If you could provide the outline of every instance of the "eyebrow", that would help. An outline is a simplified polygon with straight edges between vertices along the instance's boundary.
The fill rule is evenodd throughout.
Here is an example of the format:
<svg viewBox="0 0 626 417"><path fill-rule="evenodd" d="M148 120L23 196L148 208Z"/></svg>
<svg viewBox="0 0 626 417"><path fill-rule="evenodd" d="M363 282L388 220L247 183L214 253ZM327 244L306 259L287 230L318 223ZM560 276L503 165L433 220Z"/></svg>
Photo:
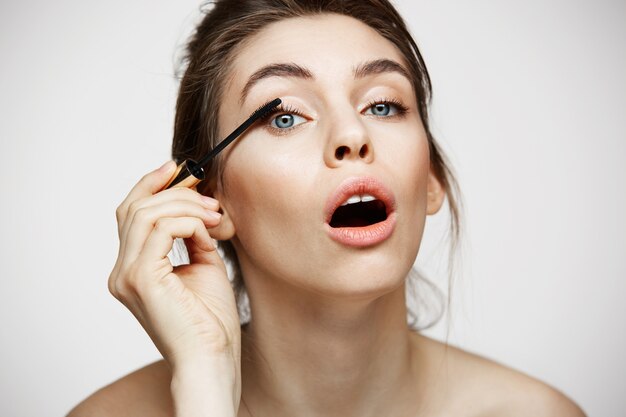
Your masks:
<svg viewBox="0 0 626 417"><path fill-rule="evenodd" d="M240 98L240 103L244 102L253 86L264 79L272 77L293 77L307 80L315 78L311 72L307 69L294 63L274 63L265 66L254 72L249 78L242 91ZM388 59L377 59L361 63L353 69L353 75L355 79L360 79L368 76L386 73L398 73L411 82L411 78L407 70L401 65L395 61Z"/></svg>

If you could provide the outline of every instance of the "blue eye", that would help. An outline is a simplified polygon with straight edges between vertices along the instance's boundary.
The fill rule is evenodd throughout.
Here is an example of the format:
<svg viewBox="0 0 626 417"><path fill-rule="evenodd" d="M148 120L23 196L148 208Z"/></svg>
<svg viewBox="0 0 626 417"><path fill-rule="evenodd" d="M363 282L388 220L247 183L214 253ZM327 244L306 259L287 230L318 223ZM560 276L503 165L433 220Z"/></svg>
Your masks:
<svg viewBox="0 0 626 417"><path fill-rule="evenodd" d="M281 129L288 129L293 127L306 121L303 117L290 113L285 113L277 116L273 118L270 125L274 128ZM297 123L295 122L300 121Z"/></svg>
<svg viewBox="0 0 626 417"><path fill-rule="evenodd" d="M372 111L372 114L379 116L388 116L391 110L391 106L387 103L379 103L377 104L376 104L371 107Z"/></svg>
<svg viewBox="0 0 626 417"><path fill-rule="evenodd" d="M383 101L384 102L377 102L371 103L367 110L365 114L370 114L375 116L384 117L389 117L403 115L408 109L399 103Z"/></svg>

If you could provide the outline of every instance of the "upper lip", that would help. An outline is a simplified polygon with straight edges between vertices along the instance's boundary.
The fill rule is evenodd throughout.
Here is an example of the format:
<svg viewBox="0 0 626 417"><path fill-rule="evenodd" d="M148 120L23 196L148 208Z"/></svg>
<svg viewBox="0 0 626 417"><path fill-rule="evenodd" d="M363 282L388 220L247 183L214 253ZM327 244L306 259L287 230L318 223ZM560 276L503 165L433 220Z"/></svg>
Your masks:
<svg viewBox="0 0 626 417"><path fill-rule="evenodd" d="M385 205L387 216L395 210L395 197L389 188L381 181L373 177L367 176L351 177L344 180L334 192L328 197L325 209L325 217L326 223L330 223L332 217L336 209L351 196L355 195L368 194L373 196L377 199L382 201Z"/></svg>

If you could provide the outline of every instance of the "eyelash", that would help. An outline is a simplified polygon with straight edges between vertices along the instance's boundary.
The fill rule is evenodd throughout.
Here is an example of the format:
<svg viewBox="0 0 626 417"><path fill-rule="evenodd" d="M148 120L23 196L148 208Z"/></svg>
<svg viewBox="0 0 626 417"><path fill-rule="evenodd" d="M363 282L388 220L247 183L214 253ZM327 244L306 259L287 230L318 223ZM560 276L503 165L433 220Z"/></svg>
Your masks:
<svg viewBox="0 0 626 417"><path fill-rule="evenodd" d="M305 117L305 115L297 109L289 105L281 104L271 111L260 120L264 125L265 128L279 135L286 134L299 126L299 125L288 128L278 129L269 125L268 121L279 114L293 114L301 117ZM395 118L403 118L410 109L401 102L401 101L395 98L380 98L382 99L370 100L364 110L370 109L375 106L381 104L389 104L397 108L397 113L390 116L380 116L372 114L371 116L384 119Z"/></svg>
<svg viewBox="0 0 626 417"><path fill-rule="evenodd" d="M390 116L382 116L372 115L374 116L383 118L398 117L403 117L410 109L406 106L399 100L395 98L383 98L376 100L371 100L367 105L366 110L371 108L379 104L391 104L397 108L397 114Z"/></svg>
<svg viewBox="0 0 626 417"><path fill-rule="evenodd" d="M292 114L297 115L301 117L306 117L299 110L289 105L281 104L275 108L259 120L263 123L263 127L267 129L276 134L284 134L290 131L298 126L295 126L284 129L278 129L271 126L267 123L277 115L282 114Z"/></svg>

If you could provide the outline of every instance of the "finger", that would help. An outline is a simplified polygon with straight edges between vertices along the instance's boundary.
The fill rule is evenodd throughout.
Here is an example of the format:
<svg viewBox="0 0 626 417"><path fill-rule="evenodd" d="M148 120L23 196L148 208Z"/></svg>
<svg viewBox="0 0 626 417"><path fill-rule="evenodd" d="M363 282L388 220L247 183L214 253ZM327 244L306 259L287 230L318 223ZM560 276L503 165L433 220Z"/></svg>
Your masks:
<svg viewBox="0 0 626 417"><path fill-rule="evenodd" d="M129 215L130 215L130 209L135 211L151 205L155 205L174 200L186 200L216 211L219 209L219 202L214 198L200 194L199 192L193 189L181 187L176 187L161 191L153 195L140 198L132 202L130 206Z"/></svg>
<svg viewBox="0 0 626 417"><path fill-rule="evenodd" d="M141 262L156 263L166 258L172 247L175 238L189 238L202 249L206 251L214 251L215 247L206 228L200 219L193 217L181 217L179 218L162 218L158 219L152 231L148 237L139 258Z"/></svg>
<svg viewBox="0 0 626 417"><path fill-rule="evenodd" d="M123 255L125 262L131 262L138 257L144 246L148 237L154 228L157 222L161 218L171 218L194 217L202 220L205 229L217 226L220 222L221 216L218 212L210 210L193 202L176 200L153 206L146 207L136 212L134 216L128 232L124 240L125 244Z"/></svg>
<svg viewBox="0 0 626 417"><path fill-rule="evenodd" d="M130 226L134 220L135 214L144 208L174 200L185 200L194 202L216 212L219 210L219 202L211 197L205 196L191 189L180 187L165 190L154 195L141 198L132 202L129 207L125 218L121 227L120 239L127 235Z"/></svg>
<svg viewBox="0 0 626 417"><path fill-rule="evenodd" d="M187 250L188 255L190 264L204 264L219 265L223 265L223 262L217 250L207 251L196 245L194 241L190 239L184 239L185 246ZM215 239L212 244L216 245Z"/></svg>
<svg viewBox="0 0 626 417"><path fill-rule="evenodd" d="M174 172L176 165L174 161L170 160L157 169L143 176L131 190L127 196L118 207L116 213L119 227L122 224L127 215L130 205L135 201L143 197L149 196L154 194L161 190L167 183L170 179Z"/></svg>

